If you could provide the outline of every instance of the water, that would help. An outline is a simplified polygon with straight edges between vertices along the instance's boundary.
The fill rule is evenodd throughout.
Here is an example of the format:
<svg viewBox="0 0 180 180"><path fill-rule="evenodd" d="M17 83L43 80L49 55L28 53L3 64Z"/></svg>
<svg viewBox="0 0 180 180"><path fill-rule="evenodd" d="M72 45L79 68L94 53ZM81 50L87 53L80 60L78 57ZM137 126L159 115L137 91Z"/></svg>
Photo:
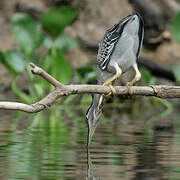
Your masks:
<svg viewBox="0 0 180 180"><path fill-rule="evenodd" d="M39 179L46 180L46 179L53 180L81 180L85 179L92 180L96 180L100 179L107 180L117 180L121 179L126 180L154 180L165 179L176 180L180 179L180 128L169 126L165 128L155 128L148 135L144 128L141 132L137 130L138 125L135 123L119 124L114 122L101 124L98 128L93 139L89 152L86 147L87 131L86 124L82 121L80 125L77 121L62 127L56 127L52 128L42 127L40 129L2 130L0 132L0 180L30 179L33 180Z"/></svg>

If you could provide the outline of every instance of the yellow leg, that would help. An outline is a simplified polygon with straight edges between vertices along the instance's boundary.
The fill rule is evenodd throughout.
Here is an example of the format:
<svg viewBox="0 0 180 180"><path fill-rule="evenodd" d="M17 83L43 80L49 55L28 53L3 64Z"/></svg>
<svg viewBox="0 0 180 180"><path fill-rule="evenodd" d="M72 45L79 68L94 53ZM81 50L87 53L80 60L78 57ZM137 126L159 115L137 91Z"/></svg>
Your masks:
<svg viewBox="0 0 180 180"><path fill-rule="evenodd" d="M134 84L135 83L141 79L141 74L138 69L137 64L135 64L134 63L133 68L135 71L135 76L132 80L132 81L127 83L128 89L128 93L131 94L132 94L132 92L131 88Z"/></svg>
<svg viewBox="0 0 180 180"><path fill-rule="evenodd" d="M121 76L122 72L123 71L119 68L118 64L115 65L116 73L113 77L112 77L103 83L104 86L109 86L111 90L111 92L106 95L106 97L112 95L110 94L115 94L116 91L115 90L112 85L113 81L117 79Z"/></svg>
<svg viewBox="0 0 180 180"><path fill-rule="evenodd" d="M112 85L112 84L107 85L105 84L102 85L106 86L104 85L109 86L111 90L111 92L109 92L109 93L105 95L107 97L112 95L113 93L114 95L116 91L115 90L113 86Z"/></svg>

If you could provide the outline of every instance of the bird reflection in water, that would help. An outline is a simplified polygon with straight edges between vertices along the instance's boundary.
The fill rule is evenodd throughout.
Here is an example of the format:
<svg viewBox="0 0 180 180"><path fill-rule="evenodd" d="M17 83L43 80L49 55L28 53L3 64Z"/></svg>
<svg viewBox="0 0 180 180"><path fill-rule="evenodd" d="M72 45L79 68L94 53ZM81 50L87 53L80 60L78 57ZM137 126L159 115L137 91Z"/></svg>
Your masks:
<svg viewBox="0 0 180 180"><path fill-rule="evenodd" d="M91 159L90 151L88 147L87 149L87 173L86 180L100 180L100 178L97 173L96 170L95 164L94 166Z"/></svg>

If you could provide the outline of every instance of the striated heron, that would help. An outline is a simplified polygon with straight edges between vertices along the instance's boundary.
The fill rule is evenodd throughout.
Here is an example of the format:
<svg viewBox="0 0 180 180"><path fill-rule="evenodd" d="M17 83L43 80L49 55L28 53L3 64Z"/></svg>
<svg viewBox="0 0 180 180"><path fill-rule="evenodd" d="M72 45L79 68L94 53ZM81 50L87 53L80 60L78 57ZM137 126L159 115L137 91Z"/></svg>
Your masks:
<svg viewBox="0 0 180 180"><path fill-rule="evenodd" d="M105 85L110 87L111 91L108 95L114 94L115 90L111 84L124 73L131 68L133 68L135 72L135 75L131 82L127 84L129 88L136 82L140 80L141 76L137 66L137 62L142 44L144 34L143 21L140 15L136 13L128 16L122 19L119 23L114 25L112 28L108 29L101 41L100 40L97 59L98 65L98 84ZM87 112L86 117L88 121L89 130L88 137L88 146L90 143L93 135L101 116L104 99L107 95L93 94L92 97L92 103Z"/></svg>

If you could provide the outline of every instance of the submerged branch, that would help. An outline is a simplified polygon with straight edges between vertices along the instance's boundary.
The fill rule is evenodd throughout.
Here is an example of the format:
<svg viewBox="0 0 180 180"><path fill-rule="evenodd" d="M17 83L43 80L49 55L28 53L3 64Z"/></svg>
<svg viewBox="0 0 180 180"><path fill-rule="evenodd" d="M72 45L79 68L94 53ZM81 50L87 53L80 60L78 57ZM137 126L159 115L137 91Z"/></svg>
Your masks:
<svg viewBox="0 0 180 180"><path fill-rule="evenodd" d="M32 113L38 112L46 108L51 106L56 100L63 96L66 96L74 94L90 94L94 93L101 94L108 94L111 90L109 87L100 85L64 85L59 82L54 78L42 69L35 65L31 63L30 65L32 69L31 69L33 74L38 75L39 75L46 80L56 88L41 100L35 103L30 105L16 102L0 102L0 109L17 110ZM131 87L131 95L153 96L159 97L162 98L180 98L180 86L155 85L151 86L135 86ZM124 86L114 86L114 87L116 91L115 95L127 95L129 94L128 87Z"/></svg>

